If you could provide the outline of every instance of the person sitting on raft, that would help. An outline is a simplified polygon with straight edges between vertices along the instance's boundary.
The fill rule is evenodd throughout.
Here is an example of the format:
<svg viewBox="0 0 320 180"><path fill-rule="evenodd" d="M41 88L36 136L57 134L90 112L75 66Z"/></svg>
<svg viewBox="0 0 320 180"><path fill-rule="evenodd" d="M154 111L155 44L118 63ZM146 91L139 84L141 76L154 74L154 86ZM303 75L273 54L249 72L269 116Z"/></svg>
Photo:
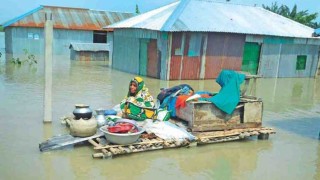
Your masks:
<svg viewBox="0 0 320 180"><path fill-rule="evenodd" d="M154 100L152 96L149 92L144 83L143 79L140 77L136 77L130 81L129 86L129 90L127 96L121 101L120 106L120 107L122 111L122 117L136 120L140 121L144 120L148 118L152 119L155 115L156 114L156 110L154 109L155 103L154 105Z"/></svg>

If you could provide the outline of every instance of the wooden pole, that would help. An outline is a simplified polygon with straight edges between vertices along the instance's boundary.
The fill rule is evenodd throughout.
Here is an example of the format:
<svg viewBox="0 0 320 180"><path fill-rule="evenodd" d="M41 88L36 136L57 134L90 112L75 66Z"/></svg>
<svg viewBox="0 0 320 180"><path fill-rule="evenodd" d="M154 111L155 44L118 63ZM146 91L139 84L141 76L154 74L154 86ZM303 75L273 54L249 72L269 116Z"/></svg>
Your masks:
<svg viewBox="0 0 320 180"><path fill-rule="evenodd" d="M52 53L53 41L53 30L52 13L46 13L45 16L45 24L44 28L45 42L45 64L44 62L45 70L45 84L44 103L44 117L43 121L44 123L48 122L52 122L52 61L53 57Z"/></svg>

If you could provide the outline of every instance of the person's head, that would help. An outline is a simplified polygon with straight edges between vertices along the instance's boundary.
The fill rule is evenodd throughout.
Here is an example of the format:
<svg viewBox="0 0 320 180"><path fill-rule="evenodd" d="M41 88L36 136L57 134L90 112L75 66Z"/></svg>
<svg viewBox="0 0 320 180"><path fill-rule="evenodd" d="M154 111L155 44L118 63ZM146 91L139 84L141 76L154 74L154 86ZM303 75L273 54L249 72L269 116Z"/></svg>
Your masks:
<svg viewBox="0 0 320 180"><path fill-rule="evenodd" d="M129 95L136 95L144 86L144 82L142 78L140 77L136 77L130 81L129 88Z"/></svg>
<svg viewBox="0 0 320 180"><path fill-rule="evenodd" d="M129 87L129 92L132 96L133 95L137 93L137 86L136 82L132 81L131 80Z"/></svg>

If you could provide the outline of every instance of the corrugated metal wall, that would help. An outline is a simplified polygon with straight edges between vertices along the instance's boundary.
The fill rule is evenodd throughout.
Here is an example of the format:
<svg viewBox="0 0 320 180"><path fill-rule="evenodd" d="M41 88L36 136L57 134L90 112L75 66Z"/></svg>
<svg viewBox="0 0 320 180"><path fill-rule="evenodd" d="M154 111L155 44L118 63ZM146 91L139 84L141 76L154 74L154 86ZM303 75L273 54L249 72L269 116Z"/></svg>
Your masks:
<svg viewBox="0 0 320 180"><path fill-rule="evenodd" d="M36 55L40 54L44 54L44 50L43 29L37 28L14 28L10 27L5 29L6 35L6 48L7 53L14 54L22 54L24 53L23 49L27 49L29 53L31 53Z"/></svg>
<svg viewBox="0 0 320 180"><path fill-rule="evenodd" d="M184 46L182 46L182 33L172 33L172 38L171 53L170 70L170 80L178 80L180 77L181 68L182 58L182 54Z"/></svg>
<svg viewBox="0 0 320 180"><path fill-rule="evenodd" d="M201 48L202 41L201 37L201 33L186 33L185 38L184 44L185 44L182 62L182 66L181 79L185 80L190 79L199 79L200 77L200 69L201 63L200 61L202 49ZM198 48L195 46L199 46Z"/></svg>
<svg viewBox="0 0 320 180"><path fill-rule="evenodd" d="M245 35L236 34L218 33L209 33L208 36L206 55L205 74L205 79L216 78L222 69L230 69L240 71L241 69L243 53L243 49L245 41Z"/></svg>
<svg viewBox="0 0 320 180"><path fill-rule="evenodd" d="M319 46L317 45L295 44L282 44L284 43L279 44L273 43L275 44L262 44L261 56L259 68L259 72L258 74L264 77L313 77L315 74L318 62L318 58ZM307 57L306 65L305 70L296 70L297 56L300 55L306 55ZM302 40L294 42L303 42Z"/></svg>
<svg viewBox="0 0 320 180"><path fill-rule="evenodd" d="M152 39L157 40L157 45L158 55L160 58L161 62L159 63L161 67L160 76L161 79L166 79L166 71L167 67L166 65L167 45L168 37L167 33L163 33L149 30L135 29L115 29L114 32L113 55L112 67L119 70L135 74L139 74L139 55L140 39Z"/></svg>
<svg viewBox="0 0 320 180"><path fill-rule="evenodd" d="M148 57L146 56L148 56L147 52L148 54L148 44L150 41L150 39L140 39L139 54L139 75L143 76L147 76L147 67Z"/></svg>
<svg viewBox="0 0 320 180"><path fill-rule="evenodd" d="M161 66L160 79L167 79L171 80L184 79L200 79L201 63L204 63L204 78L209 79L216 78L222 69L230 69L238 71L241 70L245 41L254 42L261 44L261 50L258 74L267 77L303 77L313 76L316 69L319 45L291 45L294 43L300 43L305 42L308 44L308 40L295 40L292 38L285 38L254 36L248 36L241 34L219 33L197 33L175 32L169 34L164 32L160 32L140 29L115 29L114 33L113 56L113 68L127 72L136 74L140 74L139 67L139 55L140 39L157 39L157 48ZM307 59L306 70L302 71L293 69L296 64L296 60L290 61L287 59L292 59L298 55L299 52L302 55L308 55ZM310 44L317 44L317 41L310 41ZM167 65L170 69L167 74ZM202 52L205 57L201 58Z"/></svg>
<svg viewBox="0 0 320 180"><path fill-rule="evenodd" d="M222 33L208 33L207 44L204 48L204 43L206 40L206 35L202 33L172 33L172 45L171 49L170 72L170 80L183 79L200 79L201 61L203 60L205 65L204 68L204 78L207 79L216 78L222 69L226 69L241 70L244 42L245 44L245 35L241 35ZM201 59L203 51L205 53L205 58Z"/></svg>
<svg viewBox="0 0 320 180"><path fill-rule="evenodd" d="M122 36L117 34L115 30L114 34L113 53L113 57L112 68L116 69L130 73L139 74L139 47L139 40L138 38Z"/></svg>
<svg viewBox="0 0 320 180"><path fill-rule="evenodd" d="M54 38L53 45L54 51L53 49L54 54L65 55L63 54L68 54L70 53L69 46L71 42L91 43L93 42L93 31L73 30L69 30L55 29L54 32Z"/></svg>
<svg viewBox="0 0 320 180"><path fill-rule="evenodd" d="M5 47L5 33L4 32L0 32L0 49L6 48Z"/></svg>
<svg viewBox="0 0 320 180"><path fill-rule="evenodd" d="M160 66L160 79L168 79L167 74L167 61L170 55L169 56L168 47L168 40L169 42L168 33L166 32L160 32L158 35L159 37L157 41L158 50L160 51L158 55L160 56L159 58L161 59Z"/></svg>
<svg viewBox="0 0 320 180"><path fill-rule="evenodd" d="M319 47L314 45L295 45L283 44L281 50L281 56L279 66L279 70L278 77L311 77L315 75L316 68L318 59L318 53ZM305 70L296 70L297 56L300 55L306 55L307 59L306 63Z"/></svg>
<svg viewBox="0 0 320 180"><path fill-rule="evenodd" d="M13 49L12 48L12 28L6 28L5 31L5 43L6 53L12 54Z"/></svg>
<svg viewBox="0 0 320 180"><path fill-rule="evenodd" d="M70 57L71 60L84 61L107 61L108 59L108 52L103 51L99 52L85 51L77 51L71 50Z"/></svg>
<svg viewBox="0 0 320 180"><path fill-rule="evenodd" d="M2 57L5 55L5 33L4 32L0 32L0 54L1 52L0 60L1 58Z"/></svg>
<svg viewBox="0 0 320 180"><path fill-rule="evenodd" d="M30 53L35 54L44 54L44 30L41 28L27 28L13 27L9 27L5 29L6 33L6 48L7 53L15 54L19 54L23 53L23 49L27 49ZM93 33L94 32L90 31L68 30L54 29L53 48L53 53L56 55L69 55L70 53L69 46L71 42L75 42L92 43L93 41Z"/></svg>
<svg viewBox="0 0 320 180"><path fill-rule="evenodd" d="M203 44L204 40L202 34L203 33L172 33L171 59L170 64L170 80L175 80L180 79L185 80L190 79L200 79L201 57L203 50Z"/></svg>
<svg viewBox="0 0 320 180"><path fill-rule="evenodd" d="M264 77L277 77L279 60L280 58L281 45L279 44L262 44L260 58L260 62L259 67L258 74Z"/></svg>

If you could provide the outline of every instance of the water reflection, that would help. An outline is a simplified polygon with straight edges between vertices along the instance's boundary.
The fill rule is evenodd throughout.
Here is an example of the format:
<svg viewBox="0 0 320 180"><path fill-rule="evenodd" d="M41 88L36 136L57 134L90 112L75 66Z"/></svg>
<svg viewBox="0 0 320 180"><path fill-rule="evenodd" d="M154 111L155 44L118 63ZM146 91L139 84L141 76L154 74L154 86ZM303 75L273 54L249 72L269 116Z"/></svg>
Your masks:
<svg viewBox="0 0 320 180"><path fill-rule="evenodd" d="M269 79L259 79L257 82L257 96L262 98L268 110L277 111L282 111L289 107L294 106L304 108L311 108L314 104L319 103L320 99L318 93L320 89L319 79L307 78L281 78L277 79L271 78Z"/></svg>

